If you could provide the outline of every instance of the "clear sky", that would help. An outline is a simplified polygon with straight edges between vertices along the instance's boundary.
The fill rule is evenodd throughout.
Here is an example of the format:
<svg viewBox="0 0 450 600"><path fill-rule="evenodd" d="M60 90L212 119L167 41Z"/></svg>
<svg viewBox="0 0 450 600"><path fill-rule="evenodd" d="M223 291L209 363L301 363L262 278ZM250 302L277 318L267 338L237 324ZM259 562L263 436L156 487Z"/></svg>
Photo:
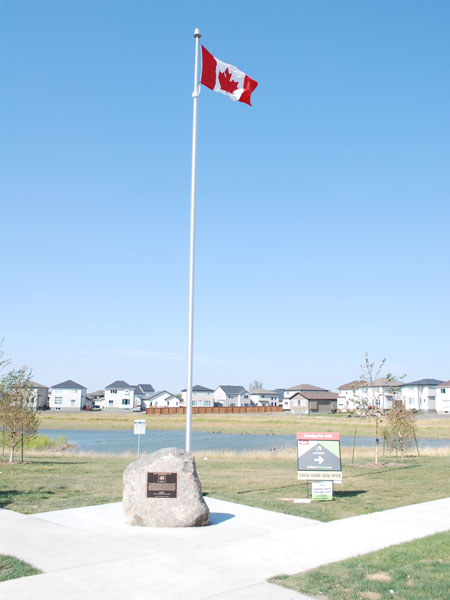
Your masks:
<svg viewBox="0 0 450 600"><path fill-rule="evenodd" d="M309 383L333 389L358 377L364 350L376 361L386 355L388 369L411 380L426 377L450 379L450 239L449 235L450 163L450 4L446 1L338 1L332 0L195 2L152 2L139 0L5 0L0 3L0 130L1 260L0 337L15 366L30 365L35 380L49 386L70 378L94 390L120 379L178 393L186 384L189 217L194 50L193 29L199 26L205 47L221 60L235 65L259 82L250 107L203 88L199 100L195 350L194 383L212 387L222 384L245 385L258 378L269 388Z"/></svg>

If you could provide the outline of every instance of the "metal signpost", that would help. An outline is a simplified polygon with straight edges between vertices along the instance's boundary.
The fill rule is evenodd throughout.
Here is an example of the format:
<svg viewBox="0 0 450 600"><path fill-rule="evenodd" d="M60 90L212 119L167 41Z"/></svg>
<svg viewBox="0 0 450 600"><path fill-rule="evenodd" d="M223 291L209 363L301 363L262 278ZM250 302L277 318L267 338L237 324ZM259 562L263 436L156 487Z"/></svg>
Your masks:
<svg viewBox="0 0 450 600"><path fill-rule="evenodd" d="M336 432L297 432L297 441L298 479L303 481L324 482L331 483L331 495L328 488L321 491L317 489L313 491L313 499L332 499L332 482L338 483L342 483L342 473L340 451L340 435Z"/></svg>
<svg viewBox="0 0 450 600"><path fill-rule="evenodd" d="M140 437L141 435L145 435L146 431L146 421L144 420L134 420L134 434L139 436L138 437L138 459L140 456Z"/></svg>

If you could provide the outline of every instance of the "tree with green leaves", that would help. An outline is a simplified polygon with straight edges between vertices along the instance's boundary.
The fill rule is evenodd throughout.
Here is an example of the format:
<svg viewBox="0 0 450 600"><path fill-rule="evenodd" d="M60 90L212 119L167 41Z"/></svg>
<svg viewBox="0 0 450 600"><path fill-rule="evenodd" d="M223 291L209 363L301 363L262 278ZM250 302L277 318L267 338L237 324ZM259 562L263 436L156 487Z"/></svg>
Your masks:
<svg viewBox="0 0 450 600"><path fill-rule="evenodd" d="M254 380L253 383L250 384L249 389L250 391L263 389L263 383L262 381Z"/></svg>
<svg viewBox="0 0 450 600"><path fill-rule="evenodd" d="M9 463L14 462L14 453L21 442L23 436L24 441L31 439L36 435L39 424L39 418L33 406L33 394L31 380L31 372L28 368L23 368L18 370L12 370L6 373L0 380L0 426L4 429L6 441L10 449Z"/></svg>
<svg viewBox="0 0 450 600"><path fill-rule="evenodd" d="M363 362L360 366L361 370L358 383L355 387L353 401L355 405L357 414L366 417L370 417L374 419L375 425L375 464L378 464L379 446L379 437L380 423L382 415L382 400L385 396L389 397L394 407L399 396L399 380L406 376L396 377L388 372L385 376L380 378L387 358L383 358L378 364L369 360L368 352L365 352Z"/></svg>
<svg viewBox="0 0 450 600"><path fill-rule="evenodd" d="M404 456L404 452L415 443L416 435L416 426L414 417L411 411L407 410L400 404L393 407L387 416L386 423L383 429L383 435L387 447L401 453L402 459Z"/></svg>

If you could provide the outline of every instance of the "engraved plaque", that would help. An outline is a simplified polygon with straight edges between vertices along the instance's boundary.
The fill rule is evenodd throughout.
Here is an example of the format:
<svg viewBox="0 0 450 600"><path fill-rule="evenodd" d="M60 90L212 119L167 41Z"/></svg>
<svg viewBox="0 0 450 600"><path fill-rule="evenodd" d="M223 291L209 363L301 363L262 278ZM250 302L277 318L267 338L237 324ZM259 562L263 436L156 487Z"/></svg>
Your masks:
<svg viewBox="0 0 450 600"><path fill-rule="evenodd" d="M177 498L177 473L167 473L149 472L147 475L147 498Z"/></svg>

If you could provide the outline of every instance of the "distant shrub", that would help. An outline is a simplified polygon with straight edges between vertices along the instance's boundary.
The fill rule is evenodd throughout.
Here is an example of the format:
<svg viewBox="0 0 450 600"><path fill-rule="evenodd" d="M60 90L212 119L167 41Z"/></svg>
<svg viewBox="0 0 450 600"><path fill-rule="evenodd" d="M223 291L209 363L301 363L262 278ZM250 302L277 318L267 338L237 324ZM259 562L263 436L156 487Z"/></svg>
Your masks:
<svg viewBox="0 0 450 600"><path fill-rule="evenodd" d="M68 446L67 438L64 436L59 436L55 439L47 435L38 435L24 443L24 448L31 450L44 450L49 449L64 448Z"/></svg>

